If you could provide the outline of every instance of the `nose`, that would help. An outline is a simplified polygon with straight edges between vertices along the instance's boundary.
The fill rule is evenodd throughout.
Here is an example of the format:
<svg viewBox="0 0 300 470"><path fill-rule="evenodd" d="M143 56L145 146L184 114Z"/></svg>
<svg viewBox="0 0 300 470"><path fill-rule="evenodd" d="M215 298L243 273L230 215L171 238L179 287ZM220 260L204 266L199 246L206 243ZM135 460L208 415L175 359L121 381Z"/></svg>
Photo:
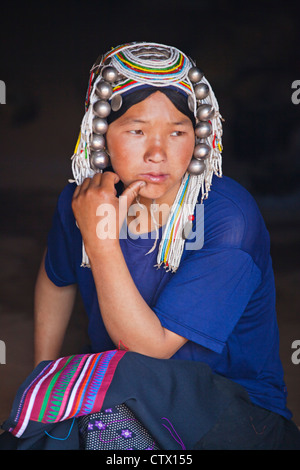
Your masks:
<svg viewBox="0 0 300 470"><path fill-rule="evenodd" d="M163 143L162 139L158 138L154 138L156 139L151 139L148 143L144 156L145 161L151 163L160 163L166 160L167 156L167 154L165 146Z"/></svg>

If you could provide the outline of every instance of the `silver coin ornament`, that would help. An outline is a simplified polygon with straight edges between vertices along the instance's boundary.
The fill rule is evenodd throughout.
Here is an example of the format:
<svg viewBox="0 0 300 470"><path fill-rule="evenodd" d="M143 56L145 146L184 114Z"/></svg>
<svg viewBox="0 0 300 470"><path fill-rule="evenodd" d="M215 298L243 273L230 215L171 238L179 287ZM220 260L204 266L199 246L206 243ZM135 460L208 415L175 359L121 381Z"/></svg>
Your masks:
<svg viewBox="0 0 300 470"><path fill-rule="evenodd" d="M96 84L96 93L100 99L101 98L103 100L108 100L111 96L113 92L112 88L110 84L111 83L109 83L102 80Z"/></svg>
<svg viewBox="0 0 300 470"><path fill-rule="evenodd" d="M208 96L209 92L209 88L207 84L202 82L203 83L199 82L201 83L197 83L194 88L195 95L198 100L202 100L206 98Z"/></svg>
<svg viewBox="0 0 300 470"><path fill-rule="evenodd" d="M189 95L188 98L188 105L189 109L193 114L194 112L194 107L195 101L193 95Z"/></svg>
<svg viewBox="0 0 300 470"><path fill-rule="evenodd" d="M195 134L198 138L203 139L204 139L210 136L212 132L212 126L209 122L205 121L201 121L197 123L195 127Z"/></svg>
<svg viewBox="0 0 300 470"><path fill-rule="evenodd" d="M98 117L95 117L92 122L92 126L93 130L96 134L98 134L102 135L106 133L108 128L108 124L106 120L102 118Z"/></svg>
<svg viewBox="0 0 300 470"><path fill-rule="evenodd" d="M197 116L198 120L203 121L207 121L213 118L215 112L213 107L209 104L202 104L198 107L197 112Z"/></svg>
<svg viewBox="0 0 300 470"><path fill-rule="evenodd" d="M193 158L190 163L187 169L188 173L194 176L199 175L200 175L205 171L206 167L206 166L203 160L200 160Z"/></svg>
<svg viewBox="0 0 300 470"><path fill-rule="evenodd" d="M108 66L103 69L102 75L105 81L107 81L111 83L114 83L118 78L118 72L115 68L111 66Z"/></svg>
<svg viewBox="0 0 300 470"><path fill-rule="evenodd" d="M113 97L111 101L111 107L112 111L116 112L117 111L121 108L123 100L121 95L119 94Z"/></svg>
<svg viewBox="0 0 300 470"><path fill-rule="evenodd" d="M199 82L202 78L203 77L203 73L196 67L191 67L188 73L189 78L193 84Z"/></svg>
<svg viewBox="0 0 300 470"><path fill-rule="evenodd" d="M195 146L194 153L194 158L199 159L204 159L209 157L211 150L210 146L204 143L199 143Z"/></svg>
<svg viewBox="0 0 300 470"><path fill-rule="evenodd" d="M105 118L109 115L111 111L111 107L109 103L108 102L103 100L98 100L100 101L96 101L93 106L93 110L96 115L101 118Z"/></svg>
<svg viewBox="0 0 300 470"><path fill-rule="evenodd" d="M90 143L90 148L93 150L100 150L104 148L105 146L105 139L103 135L93 134L92 135Z"/></svg>
<svg viewBox="0 0 300 470"><path fill-rule="evenodd" d="M90 164L92 169L96 171L105 169L109 164L109 157L105 151L101 150L102 151L95 151L91 152L90 159Z"/></svg>

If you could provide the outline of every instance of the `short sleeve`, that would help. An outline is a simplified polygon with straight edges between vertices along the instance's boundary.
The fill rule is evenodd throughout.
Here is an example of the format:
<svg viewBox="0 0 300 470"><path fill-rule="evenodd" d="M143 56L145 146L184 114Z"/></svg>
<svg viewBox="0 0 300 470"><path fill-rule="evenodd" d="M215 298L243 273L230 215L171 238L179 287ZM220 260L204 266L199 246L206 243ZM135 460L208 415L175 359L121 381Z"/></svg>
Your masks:
<svg viewBox="0 0 300 470"><path fill-rule="evenodd" d="M229 336L242 315L253 293L261 281L261 272L249 254L238 248L230 248L222 250L208 249L202 249L185 259L175 274L165 287L157 300L154 310L161 322L162 326L198 344L218 353L221 353Z"/></svg>
<svg viewBox="0 0 300 470"><path fill-rule="evenodd" d="M60 287L76 283L76 277L72 252L74 248L74 241L72 235L74 231L75 220L73 214L71 206L71 202L73 190L68 186L61 194L54 214L51 227L48 236L47 250L45 260L45 266L46 272L50 280L56 285Z"/></svg>

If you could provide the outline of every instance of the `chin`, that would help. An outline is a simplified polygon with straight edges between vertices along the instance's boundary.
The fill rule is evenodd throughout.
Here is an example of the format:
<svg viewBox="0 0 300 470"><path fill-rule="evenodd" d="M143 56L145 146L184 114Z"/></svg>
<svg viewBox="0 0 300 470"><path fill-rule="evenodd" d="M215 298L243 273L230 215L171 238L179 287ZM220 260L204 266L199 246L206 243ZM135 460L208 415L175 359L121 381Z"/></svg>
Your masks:
<svg viewBox="0 0 300 470"><path fill-rule="evenodd" d="M146 198L151 200L155 200L164 199L164 197L168 194L170 189L168 188L162 187L161 185L147 184L146 186L142 188L139 194L142 198Z"/></svg>

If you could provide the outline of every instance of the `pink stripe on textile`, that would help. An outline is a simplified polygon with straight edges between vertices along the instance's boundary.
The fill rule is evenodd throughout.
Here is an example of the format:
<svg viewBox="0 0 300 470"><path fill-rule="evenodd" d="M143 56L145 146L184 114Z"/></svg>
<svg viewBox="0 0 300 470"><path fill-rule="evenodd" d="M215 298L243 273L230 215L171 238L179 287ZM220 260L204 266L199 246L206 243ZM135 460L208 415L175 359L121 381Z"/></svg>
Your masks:
<svg viewBox="0 0 300 470"><path fill-rule="evenodd" d="M11 429L11 433L17 437L21 437L28 425L29 421L39 421L38 418L49 384L54 374L63 368L70 357L66 357L53 361L52 365L47 365L38 378L34 379L25 392L26 394L22 407L18 421L15 428ZM96 395L94 403L92 407L92 412L100 411L102 407L105 396L113 378L117 365L127 351L121 350L115 350L114 354L108 363L107 368ZM65 416L62 413L68 401L70 392L74 384L79 378L83 372L82 367L84 369L93 358L94 355L83 355L77 369L72 378L65 395L59 415L54 421L64 420ZM105 362L105 358L108 358L112 351L107 351L94 356L104 356L100 362ZM75 415L79 416L83 414L83 410L75 410ZM47 420L41 420L46 423ZM84 367L83 364L87 361Z"/></svg>
<svg viewBox="0 0 300 470"><path fill-rule="evenodd" d="M54 362L51 367L46 366L45 369L47 371L38 381L34 380L27 390L26 395L20 416L17 424L15 428L13 429L12 434L18 437L22 435L27 426L31 413L33 406L37 406L36 403L39 403L39 411L42 403L42 399L40 400L37 399L38 392L44 381L51 374L57 369L59 365L65 358L61 358Z"/></svg>
<svg viewBox="0 0 300 470"><path fill-rule="evenodd" d="M81 361L72 378L65 391L63 401L62 399L61 407L60 411L55 421L59 421L60 419L63 415L65 411L66 406L68 402L69 394L70 390L72 390L74 382L76 381L81 372L81 366L86 362L86 358L84 355Z"/></svg>
<svg viewBox="0 0 300 470"><path fill-rule="evenodd" d="M104 399L106 395L108 389L111 383L117 366L119 362L126 353L128 351L124 350L117 350L115 355L114 356L111 360L108 368L103 379L101 387L95 401L94 406L95 411L100 411L102 407Z"/></svg>

